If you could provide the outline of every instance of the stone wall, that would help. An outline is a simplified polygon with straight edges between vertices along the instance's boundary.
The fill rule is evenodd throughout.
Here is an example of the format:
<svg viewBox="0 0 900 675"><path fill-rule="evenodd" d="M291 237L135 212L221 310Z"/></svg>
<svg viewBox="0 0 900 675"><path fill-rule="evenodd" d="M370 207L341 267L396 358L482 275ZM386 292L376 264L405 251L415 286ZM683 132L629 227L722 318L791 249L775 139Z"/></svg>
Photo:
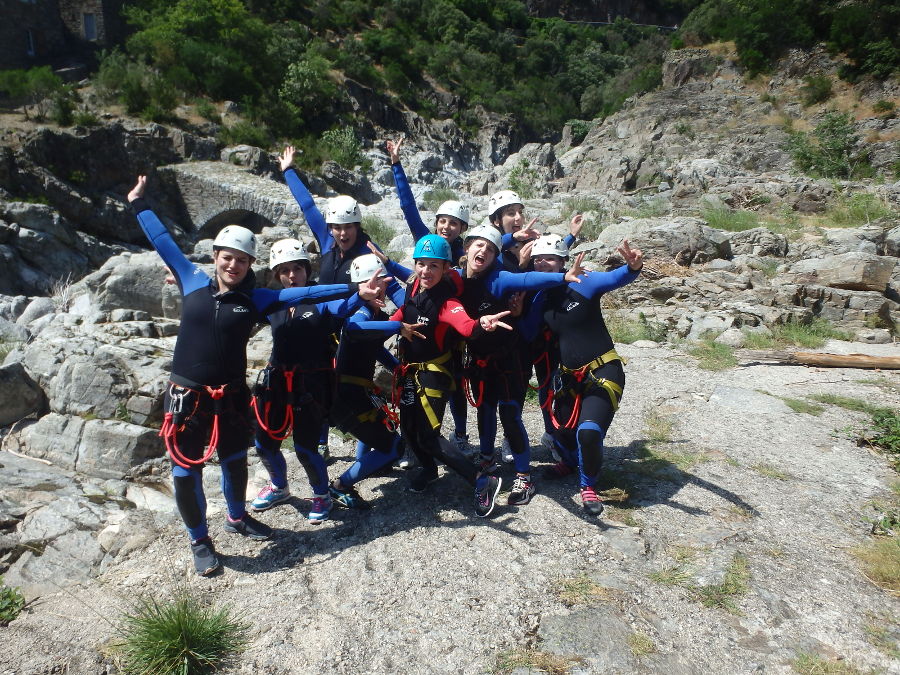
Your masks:
<svg viewBox="0 0 900 675"><path fill-rule="evenodd" d="M47 61L65 52L67 46L64 26L59 16L59 3L55 0L0 0L0 68L28 68ZM29 30L32 40L33 54L29 54Z"/></svg>
<svg viewBox="0 0 900 675"><path fill-rule="evenodd" d="M122 4L121 0L59 0L59 10L62 20L72 37L76 40L87 40L98 45L106 45L116 42L121 35L121 23L119 16ZM93 15L94 19L95 36L93 38L85 33L85 14Z"/></svg>

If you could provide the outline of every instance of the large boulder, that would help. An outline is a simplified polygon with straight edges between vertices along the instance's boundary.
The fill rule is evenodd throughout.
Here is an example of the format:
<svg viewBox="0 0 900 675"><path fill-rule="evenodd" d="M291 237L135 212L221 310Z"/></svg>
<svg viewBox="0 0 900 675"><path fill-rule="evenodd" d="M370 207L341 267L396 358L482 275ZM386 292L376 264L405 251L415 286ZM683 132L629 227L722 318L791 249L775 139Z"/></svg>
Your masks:
<svg viewBox="0 0 900 675"><path fill-rule="evenodd" d="M628 238L633 247L641 249L647 257L675 258L681 264L687 265L704 263L717 258L731 258L731 250L728 233L708 227L700 219L688 217L677 217L668 221L654 218L631 220L611 225L604 229L597 239L606 249L613 250L620 244L623 239Z"/></svg>
<svg viewBox="0 0 900 675"><path fill-rule="evenodd" d="M13 363L0 367L0 427L4 427L14 423L30 414L41 411L45 405L45 398L40 388L34 380L30 377L21 363Z"/></svg>
<svg viewBox="0 0 900 675"><path fill-rule="evenodd" d="M138 254L125 253L109 259L100 269L84 278L73 287L72 293L73 299L86 293L90 296L83 304L90 313L108 311L121 308L145 311L153 316L163 316L163 287L166 274L166 268L156 253L147 252ZM83 305L76 303L76 308Z"/></svg>
<svg viewBox="0 0 900 675"><path fill-rule="evenodd" d="M849 252L843 254L827 256L822 258L801 260L793 264L784 276L787 280L800 284L812 284L854 290L877 291L884 294L897 262L896 258L861 252Z"/></svg>
<svg viewBox="0 0 900 675"><path fill-rule="evenodd" d="M788 243L786 237L763 227L733 233L729 238L732 255L772 256L783 257L788 254Z"/></svg>
<svg viewBox="0 0 900 675"><path fill-rule="evenodd" d="M326 183L339 194L349 195L363 204L371 204L379 200L379 197L366 177L347 170L334 161L326 161L322 167L322 175Z"/></svg>

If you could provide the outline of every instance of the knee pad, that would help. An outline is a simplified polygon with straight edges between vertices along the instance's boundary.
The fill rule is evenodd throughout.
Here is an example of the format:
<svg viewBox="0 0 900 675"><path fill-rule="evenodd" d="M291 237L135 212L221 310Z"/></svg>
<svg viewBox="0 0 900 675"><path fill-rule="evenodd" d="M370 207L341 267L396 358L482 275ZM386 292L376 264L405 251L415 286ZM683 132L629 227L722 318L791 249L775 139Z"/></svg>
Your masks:
<svg viewBox="0 0 900 675"><path fill-rule="evenodd" d="M596 422L586 421L579 425L576 431L577 442L579 447L589 447L594 446L601 447L605 436L605 432Z"/></svg>

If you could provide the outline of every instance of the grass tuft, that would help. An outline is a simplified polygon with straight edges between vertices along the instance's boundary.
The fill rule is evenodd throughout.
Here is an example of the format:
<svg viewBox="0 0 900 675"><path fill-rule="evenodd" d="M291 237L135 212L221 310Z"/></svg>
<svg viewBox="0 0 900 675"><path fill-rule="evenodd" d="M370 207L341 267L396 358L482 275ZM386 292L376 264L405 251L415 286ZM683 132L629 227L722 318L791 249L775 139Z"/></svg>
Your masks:
<svg viewBox="0 0 900 675"><path fill-rule="evenodd" d="M731 347L723 344L719 344L710 339L705 339L700 341L694 346L690 348L688 353L698 359L698 367L705 370L714 371L721 371L736 366L738 362Z"/></svg>
<svg viewBox="0 0 900 675"><path fill-rule="evenodd" d="M792 668L801 675L863 675L864 671L857 669L853 665L842 660L829 660L816 655L805 653L800 653L791 663Z"/></svg>
<svg viewBox="0 0 900 675"><path fill-rule="evenodd" d="M627 643L633 655L638 658L656 652L657 650L655 643L651 637L640 631L635 631L628 636Z"/></svg>
<svg viewBox="0 0 900 675"><path fill-rule="evenodd" d="M503 652L498 656L496 664L492 671L496 675L508 675L518 669L525 669L538 671L551 675L568 675L574 667L585 663L583 658L576 656L564 656L541 651L531 648L522 648Z"/></svg>
<svg viewBox="0 0 900 675"><path fill-rule="evenodd" d="M788 480L792 477L788 473L770 464L763 462L761 462L751 467L762 476L779 480Z"/></svg>
<svg viewBox="0 0 900 675"><path fill-rule="evenodd" d="M451 200L458 200L459 196L454 190L447 188L434 188L423 193L422 198L423 205L430 211L434 212L443 202Z"/></svg>
<svg viewBox="0 0 900 675"><path fill-rule="evenodd" d="M723 609L734 614L740 614L735 600L748 592L749 588L748 583L750 579L749 563L746 557L738 553L734 557L725 572L724 578L721 583L693 588L695 598L707 607Z"/></svg>
<svg viewBox="0 0 900 675"><path fill-rule="evenodd" d="M786 397L780 397L785 403L790 408L795 412L817 416L821 415L824 410L823 407L802 399L797 399Z"/></svg>
<svg viewBox="0 0 900 675"><path fill-rule="evenodd" d="M691 577L690 573L683 568L680 564L657 571L649 573L648 578L657 583L667 586L684 586L690 581Z"/></svg>
<svg viewBox="0 0 900 675"><path fill-rule="evenodd" d="M663 323L649 321L642 312L637 320L625 320L620 318L614 313L610 312L604 319L615 343L626 344L631 344L639 340L651 340L655 342L665 342L668 330Z"/></svg>
<svg viewBox="0 0 900 675"><path fill-rule="evenodd" d="M596 583L586 575L583 574L574 578L560 578L556 584L556 594L563 603L570 607L578 605L591 605L610 598L610 590Z"/></svg>
<svg viewBox="0 0 900 675"><path fill-rule="evenodd" d="M866 575L871 581L879 586L895 593L900 592L900 540L896 537L889 538L879 538L858 547L853 552L861 564Z"/></svg>
<svg viewBox="0 0 900 675"><path fill-rule="evenodd" d="M806 348L818 348L824 345L827 339L847 340L852 338L848 333L838 330L828 321L824 319L816 318L807 324L793 322L774 327L769 335L754 333L747 335L744 347L750 349L769 349L790 346L798 346Z"/></svg>
<svg viewBox="0 0 900 675"><path fill-rule="evenodd" d="M170 673L185 675L212 673L228 666L236 655L244 650L248 643L249 626L233 617L230 610L202 607L196 599L186 594L168 602L162 602L150 596L139 599L133 611L124 617L125 635L117 650L122 656L126 671L145 674Z"/></svg>
<svg viewBox="0 0 900 675"><path fill-rule="evenodd" d="M723 207L708 205L702 209L701 217L708 222L709 227L717 229L735 232L743 231L755 228L759 226L759 215L753 212L744 210L733 210L727 207Z"/></svg>

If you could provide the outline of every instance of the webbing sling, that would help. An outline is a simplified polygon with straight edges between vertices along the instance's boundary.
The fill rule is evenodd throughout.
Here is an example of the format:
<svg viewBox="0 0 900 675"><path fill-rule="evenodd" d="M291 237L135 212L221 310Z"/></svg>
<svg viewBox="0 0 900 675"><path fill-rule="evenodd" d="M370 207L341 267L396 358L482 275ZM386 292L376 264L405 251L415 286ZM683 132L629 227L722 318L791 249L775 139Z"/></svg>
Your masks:
<svg viewBox="0 0 900 675"><path fill-rule="evenodd" d="M451 352L449 351L435 359L423 362L401 363L395 371L394 395L393 406L398 406L400 393L396 385L396 378L406 376L409 371L413 371L412 377L424 411L433 429L438 429L441 425L427 397L438 398L447 393L443 390L426 387L420 383L418 375L419 371L434 372L440 373L446 376L452 385L448 391L455 391L455 383L451 371L443 365L451 359Z"/></svg>
<svg viewBox="0 0 900 675"><path fill-rule="evenodd" d="M165 413L163 422L158 435L163 438L168 454L174 463L186 469L206 463L212 456L216 452L219 438L219 426L220 406L219 401L223 400L228 384L217 387L205 386L201 388L187 387L170 382L169 392L170 396L170 410ZM198 460L193 460L185 456L178 446L177 441L177 433L184 429L186 422L196 411L199 404L199 397L205 393L209 395L215 403L214 408L213 425L209 440L207 452ZM179 425L174 420L176 413L180 418L184 412L182 408L185 392L175 392L173 388L177 386L187 391L195 392L198 396L193 409L183 420Z"/></svg>
<svg viewBox="0 0 900 675"><path fill-rule="evenodd" d="M389 431L394 431L399 424L399 416L391 409L386 400L383 405L378 406L357 415L357 419L361 422L373 422L377 420L379 411L383 411L385 415L382 421ZM376 396L380 396L382 392L373 382L364 378L350 375L339 375L339 383L350 384L362 387Z"/></svg>

